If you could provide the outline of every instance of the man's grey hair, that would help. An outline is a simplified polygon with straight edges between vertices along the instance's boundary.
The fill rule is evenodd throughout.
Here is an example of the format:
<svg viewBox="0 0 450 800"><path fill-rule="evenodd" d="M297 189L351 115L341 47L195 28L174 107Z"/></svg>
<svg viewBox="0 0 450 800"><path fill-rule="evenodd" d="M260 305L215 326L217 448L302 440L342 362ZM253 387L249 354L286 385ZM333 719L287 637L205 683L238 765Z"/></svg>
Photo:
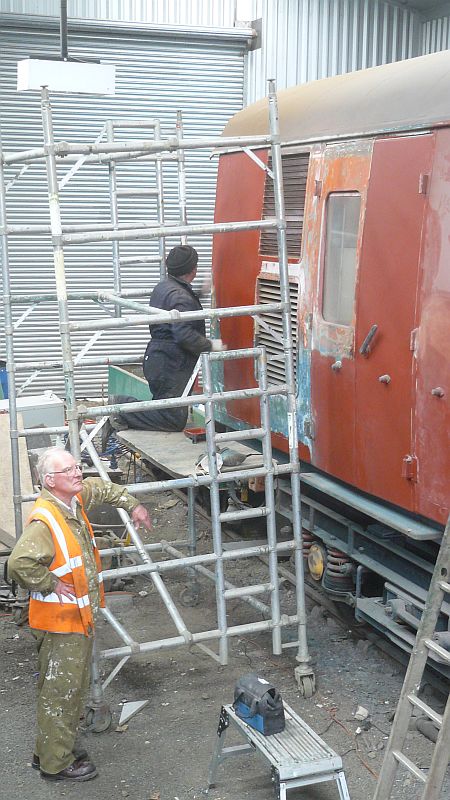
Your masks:
<svg viewBox="0 0 450 800"><path fill-rule="evenodd" d="M37 469L41 485L41 486L45 486L45 476L52 472L57 458L66 450L62 447L58 446L54 446L46 449L40 456L37 463Z"/></svg>

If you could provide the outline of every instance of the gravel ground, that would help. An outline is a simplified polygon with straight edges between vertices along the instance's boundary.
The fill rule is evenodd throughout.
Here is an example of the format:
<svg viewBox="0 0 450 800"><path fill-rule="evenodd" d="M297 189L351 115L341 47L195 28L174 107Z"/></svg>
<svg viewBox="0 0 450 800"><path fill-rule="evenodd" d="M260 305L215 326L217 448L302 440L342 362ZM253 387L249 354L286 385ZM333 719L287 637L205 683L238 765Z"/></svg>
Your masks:
<svg viewBox="0 0 450 800"><path fill-rule="evenodd" d="M0 689L2 773L1 797L29 800L84 797L94 800L114 800L126 797L141 800L205 800L208 766L214 746L221 704L232 702L234 685L240 676L254 670L274 683L291 706L343 759L351 800L367 800L372 797L403 678L403 667L316 607L309 607L308 638L317 678L317 693L307 701L299 695L294 678L295 650L288 650L281 658L271 655L269 635L263 634L230 641L230 664L223 668L197 648L167 649L129 661L105 691L114 719L108 733L83 733L83 740L98 768L99 778L86 784L47 784L30 766L34 737L36 662L32 636L26 627L18 628L7 614L0 615L0 644L1 660ZM141 577L127 587L127 594L114 595L114 611L137 640L146 641L176 635L176 631L150 581ZM219 768L216 787L207 795L213 800L268 800L274 797L269 771L257 756L234 756ZM217 627L213 586L202 577L200 603L195 607L184 607L179 601L188 581L184 572L177 570L163 578L191 631ZM150 539L176 539L186 530L186 506L167 493L149 503L154 520L154 531ZM227 567L227 577L236 584L259 583L267 574L262 563L245 561ZM406 753L424 769L431 760L432 745L415 730L409 732ZM339 796L334 782L289 792L289 800L330 800ZM420 787L412 777L399 772L392 800L420 800ZM257 619L256 612L239 600L228 603L228 624L238 624ZM121 728L118 723L123 701L150 700L146 707ZM209 524L199 516L199 549L207 553L211 548ZM119 640L106 623L100 623L101 646L117 646ZM294 598L292 588L286 584L282 591L283 611L292 609ZM358 704L370 713L365 726L354 716ZM450 797L450 775L441 798ZM105 664L106 675L114 665L115 661Z"/></svg>

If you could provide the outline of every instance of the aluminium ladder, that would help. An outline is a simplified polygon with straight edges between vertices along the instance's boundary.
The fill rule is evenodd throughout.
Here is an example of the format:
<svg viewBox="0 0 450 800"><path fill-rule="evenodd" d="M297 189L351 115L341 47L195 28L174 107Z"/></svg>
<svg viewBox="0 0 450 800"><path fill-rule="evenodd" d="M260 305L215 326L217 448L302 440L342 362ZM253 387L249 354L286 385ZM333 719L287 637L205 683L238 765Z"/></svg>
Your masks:
<svg viewBox="0 0 450 800"><path fill-rule="evenodd" d="M164 192L162 166L163 154L157 154L153 156L146 156L147 160L153 157L155 165L156 188L142 188L118 187L117 172L120 162L111 159L108 163L111 218L114 228L118 230L119 216L118 199L122 197L131 198L156 199L156 219L159 226L164 225ZM114 281L114 290L119 293L121 289L121 266L139 264L149 264L156 263L160 265L160 280L165 277L165 240L161 237L158 241L158 256L120 257L120 240L112 240L112 246ZM155 142L161 142L161 128L159 119L149 120L123 120L108 120L106 126L108 142L112 144L117 142L115 135L118 128L136 129L149 128L153 133ZM116 307L116 316L121 316L121 308Z"/></svg>
<svg viewBox="0 0 450 800"><path fill-rule="evenodd" d="M156 221L159 227L164 226L165 220L165 205L163 171L163 162L175 161L177 165L178 209L180 225L187 225L185 159L184 150L180 148L174 153L141 154L133 163L147 164L153 161L155 168L155 188L144 187L140 188L122 187L118 185L118 170L121 158L108 160L109 186L111 218L114 230L119 229L119 208L118 201L121 197L130 198L156 199ZM112 240L114 287L115 292L120 293L121 287L121 267L139 264L159 264L161 281L166 277L165 256L165 239L161 236L158 240L158 255L136 256L122 257L120 253L120 240ZM160 119L142 119L134 120L123 118L105 122L108 143L113 144L121 141L116 138L118 129L146 129L153 132L154 143L162 143ZM183 134L182 112L177 110L176 137L178 141L182 140ZM181 244L187 244L187 235L180 235ZM123 155L125 163L131 164L129 155ZM115 316L121 316L121 307L116 307Z"/></svg>
<svg viewBox="0 0 450 800"><path fill-rule="evenodd" d="M388 800L391 794L394 781L399 763L424 784L421 800L439 800L441 790L449 760L450 746L450 694L443 715L439 714L419 698L418 694L429 653L435 654L443 662L450 665L450 652L433 640L442 603L445 595L450 595L450 517L449 517L432 577L424 610L420 622L414 647L410 659L375 793L374 800ZM439 727L439 731L432 758L430 768L426 772L409 759L403 751L411 717L414 708L418 708Z"/></svg>

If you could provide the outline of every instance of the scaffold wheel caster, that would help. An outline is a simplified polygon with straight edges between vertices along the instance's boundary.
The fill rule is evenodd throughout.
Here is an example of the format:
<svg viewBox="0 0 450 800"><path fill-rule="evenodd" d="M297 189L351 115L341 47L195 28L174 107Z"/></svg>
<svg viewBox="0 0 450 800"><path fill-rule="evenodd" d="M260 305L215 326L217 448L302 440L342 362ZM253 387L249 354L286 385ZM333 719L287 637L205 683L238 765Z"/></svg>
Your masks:
<svg viewBox="0 0 450 800"><path fill-rule="evenodd" d="M200 604L200 592L198 586L194 585L195 586L187 586L181 591L180 596L180 601L183 606L190 607L194 607Z"/></svg>
<svg viewBox="0 0 450 800"><path fill-rule="evenodd" d="M86 710L84 728L97 733L105 732L110 728L112 721L112 714L107 704L103 704L98 708L91 707Z"/></svg>
<svg viewBox="0 0 450 800"><path fill-rule="evenodd" d="M311 698L315 694L316 688L315 681L315 677L314 673L303 675L296 675L297 685L301 695L307 699Z"/></svg>
<svg viewBox="0 0 450 800"><path fill-rule="evenodd" d="M309 676L304 676L300 679L299 686L300 691L303 697L307 699L312 697L314 694L316 689L315 684L315 678L313 674Z"/></svg>

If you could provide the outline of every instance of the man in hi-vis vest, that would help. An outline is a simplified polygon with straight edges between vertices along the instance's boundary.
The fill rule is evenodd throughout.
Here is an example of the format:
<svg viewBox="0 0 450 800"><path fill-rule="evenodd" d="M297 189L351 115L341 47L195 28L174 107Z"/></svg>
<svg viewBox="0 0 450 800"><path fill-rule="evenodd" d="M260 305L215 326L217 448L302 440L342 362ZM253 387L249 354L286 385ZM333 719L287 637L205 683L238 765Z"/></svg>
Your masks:
<svg viewBox="0 0 450 800"><path fill-rule="evenodd" d="M136 526L143 525L150 530L151 524L147 510L122 487L98 478L89 478L83 481L81 467L68 451L54 447L43 452L37 464L43 490L33 508L23 534L14 548L8 562L8 576L30 592L29 623L37 642L39 669L37 717L38 732L32 766L40 771L41 777L51 780L86 781L95 777L97 772L86 751L74 744L89 684L94 625L99 609L104 603L100 560L91 526L85 513L94 506L105 503L127 510Z"/></svg>

